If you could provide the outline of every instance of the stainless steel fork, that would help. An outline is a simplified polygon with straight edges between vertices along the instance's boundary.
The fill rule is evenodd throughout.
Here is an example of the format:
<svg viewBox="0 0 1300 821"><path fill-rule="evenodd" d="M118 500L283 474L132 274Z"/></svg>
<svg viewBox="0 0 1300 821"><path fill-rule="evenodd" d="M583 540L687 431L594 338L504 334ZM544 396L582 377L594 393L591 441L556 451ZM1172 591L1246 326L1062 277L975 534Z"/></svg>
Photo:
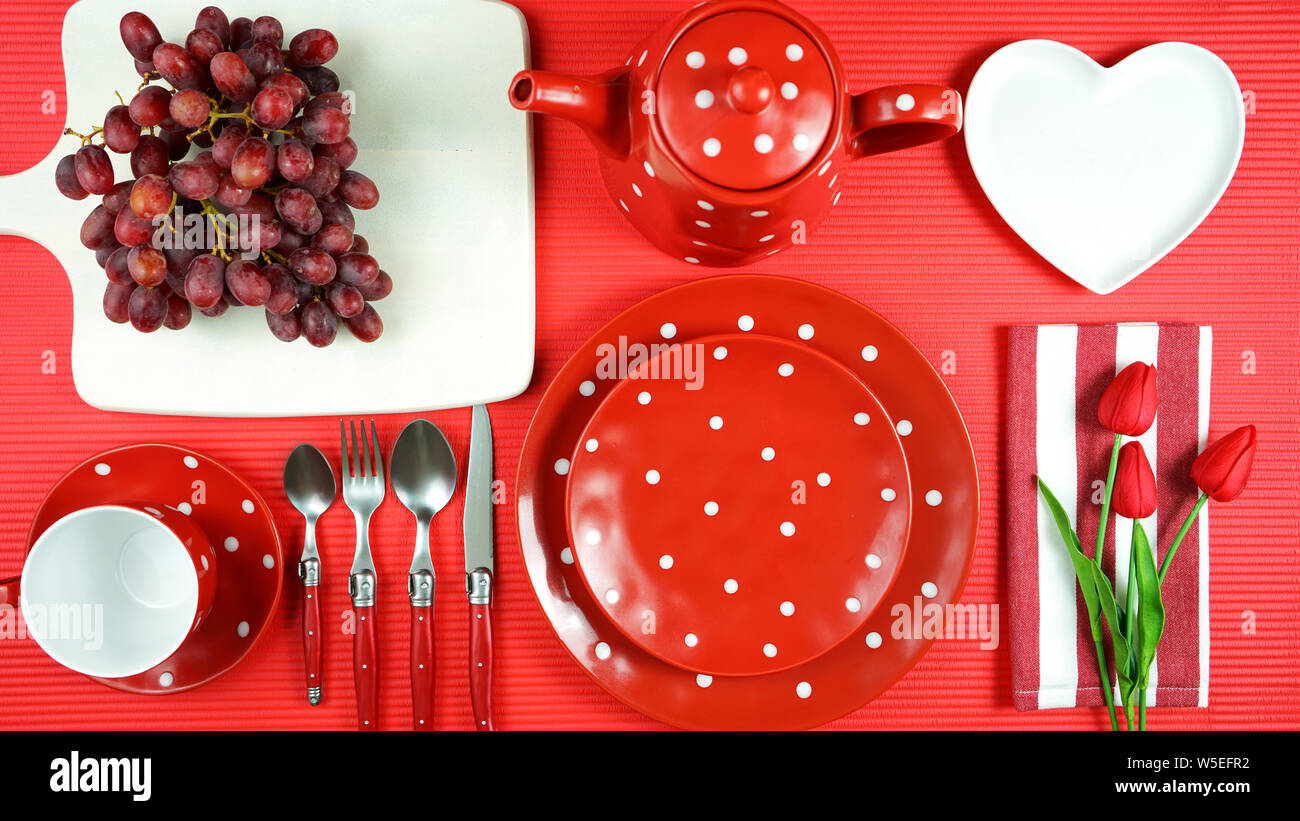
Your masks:
<svg viewBox="0 0 1300 821"><path fill-rule="evenodd" d="M358 716L358 729L363 730L378 730L378 649L375 613L376 576L368 538L369 520L385 497L386 479L375 423L372 419L369 439L362 420L359 448L356 421L350 422L351 444L350 449L344 421L340 420L342 464L342 487L345 504L355 515L357 539L349 580L349 590L356 620L354 642L354 671Z"/></svg>

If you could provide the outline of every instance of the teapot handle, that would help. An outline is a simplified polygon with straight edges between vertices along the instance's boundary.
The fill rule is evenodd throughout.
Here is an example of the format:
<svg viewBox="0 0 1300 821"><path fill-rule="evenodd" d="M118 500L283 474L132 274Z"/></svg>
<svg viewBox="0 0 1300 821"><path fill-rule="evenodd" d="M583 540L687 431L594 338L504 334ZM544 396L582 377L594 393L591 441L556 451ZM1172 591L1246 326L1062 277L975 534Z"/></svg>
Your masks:
<svg viewBox="0 0 1300 821"><path fill-rule="evenodd" d="M852 135L849 148L855 158L874 155L917 146L953 136L962 128L962 102L960 94L955 90L944 86L923 84L904 84L879 88L851 97Z"/></svg>
<svg viewBox="0 0 1300 821"><path fill-rule="evenodd" d="M20 586L20 576L6 579L0 579L0 605L9 605L14 607L18 606Z"/></svg>

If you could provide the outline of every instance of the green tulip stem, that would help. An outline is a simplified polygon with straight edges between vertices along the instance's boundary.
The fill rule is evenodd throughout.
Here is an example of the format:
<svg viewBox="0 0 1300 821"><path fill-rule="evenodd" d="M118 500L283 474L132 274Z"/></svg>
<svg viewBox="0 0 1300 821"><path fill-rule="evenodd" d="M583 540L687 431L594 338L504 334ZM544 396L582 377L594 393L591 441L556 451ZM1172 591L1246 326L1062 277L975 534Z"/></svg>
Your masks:
<svg viewBox="0 0 1300 821"><path fill-rule="evenodd" d="M1118 721L1117 721L1109 671L1106 663L1104 650L1100 636L1094 638L1094 644L1098 663L1103 697L1106 704L1112 731L1119 731Z"/></svg>
<svg viewBox="0 0 1300 821"><path fill-rule="evenodd" d="M1133 550L1131 546L1126 592L1125 615L1125 623L1122 627L1125 637L1131 642L1135 637L1135 629L1137 605L1137 591L1136 566L1133 557Z"/></svg>
<svg viewBox="0 0 1300 821"><path fill-rule="evenodd" d="M1158 584L1162 584L1172 560L1178 548L1184 539L1192 524L1209 498L1204 492L1199 498L1194 507L1185 520L1176 535L1159 569L1157 577Z"/></svg>
<svg viewBox="0 0 1300 821"><path fill-rule="evenodd" d="M1094 559L1099 568L1101 565L1104 548L1105 536L1112 498L1113 487L1122 440L1122 435L1117 433L1115 437L1105 486Z"/></svg>
<svg viewBox="0 0 1300 821"><path fill-rule="evenodd" d="M1130 547L1124 619L1124 623L1120 628L1131 647L1136 640L1137 583L1136 574L1136 563L1134 559L1134 543L1137 537L1137 530L1136 525L1133 530ZM1136 729L1133 719L1130 705L1126 716L1128 720L1128 730L1132 731ZM1120 664L1117 658L1116 665Z"/></svg>
<svg viewBox="0 0 1300 821"><path fill-rule="evenodd" d="M1146 731L1146 708L1147 688L1143 687L1140 691L1139 698L1139 722L1138 727L1139 731Z"/></svg>

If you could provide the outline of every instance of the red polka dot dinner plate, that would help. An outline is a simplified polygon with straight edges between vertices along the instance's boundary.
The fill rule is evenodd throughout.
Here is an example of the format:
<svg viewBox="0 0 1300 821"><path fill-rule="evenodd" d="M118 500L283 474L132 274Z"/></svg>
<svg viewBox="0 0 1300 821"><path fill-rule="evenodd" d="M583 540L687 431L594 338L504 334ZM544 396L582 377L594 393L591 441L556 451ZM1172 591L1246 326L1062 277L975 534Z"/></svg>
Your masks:
<svg viewBox="0 0 1300 821"><path fill-rule="evenodd" d="M560 371L541 400L522 449L517 482L518 524L525 567L541 608L564 647L595 682L629 706L666 723L689 729L800 729L824 724L860 708L903 676L927 650L932 640L892 629L897 605L913 609L917 600L942 606L958 599L970 568L979 513L978 482L973 454L962 418L941 380L924 357L899 330L863 305L821 286L775 276L745 275L711 278L682 285L649 298L622 313L584 343ZM830 357L860 377L886 409L901 438L914 502L906 555L884 600L849 637L815 659L786 670L751 676L717 676L692 672L651 655L612 623L581 579L567 536L565 501L568 473L577 442L605 396L619 385L618 362L635 357L639 345L689 340L738 330L796 341Z"/></svg>
<svg viewBox="0 0 1300 821"><path fill-rule="evenodd" d="M766 335L737 333L664 344L606 395L577 442L567 483L569 533L576 564L599 609L631 640L656 657L692 671L714 675L756 675L788 669L822 655L858 629L885 595L904 555L910 511L910 490L902 445L884 409L855 374L804 343Z"/></svg>
<svg viewBox="0 0 1300 821"><path fill-rule="evenodd" d="M157 502L191 516L209 536L217 557L217 586L209 616L173 655L146 672L123 678L90 677L113 688L141 694L163 694L184 691L209 682L231 669L249 652L270 622L279 600L282 582L282 549L269 508L259 493L225 466L197 452L171 445L141 444L117 448L87 459L60 479L41 502L28 536L28 550L42 533L63 516L89 506L135 501Z"/></svg>

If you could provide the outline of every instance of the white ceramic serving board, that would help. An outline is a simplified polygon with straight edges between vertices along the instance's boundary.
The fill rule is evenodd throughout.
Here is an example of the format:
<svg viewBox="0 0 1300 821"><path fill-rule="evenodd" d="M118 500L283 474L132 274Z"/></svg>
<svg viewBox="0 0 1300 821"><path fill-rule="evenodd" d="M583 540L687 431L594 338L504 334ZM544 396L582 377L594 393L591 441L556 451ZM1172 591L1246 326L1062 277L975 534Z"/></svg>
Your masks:
<svg viewBox="0 0 1300 821"><path fill-rule="evenodd" d="M1231 69L1212 52L1187 43L1167 42L1145 47L1107 69L1072 47L1048 40L1025 40L1001 48L978 69L967 95L964 132L968 154L978 181L1000 215L1040 255L1082 285L1102 295L1131 281L1182 242L1211 211L1233 177L1243 146L1245 125L1242 95Z"/></svg>
<svg viewBox="0 0 1300 821"><path fill-rule="evenodd" d="M74 137L62 137L52 153L32 169L0 180L0 229L36 240L56 256L71 280L74 316L71 352L75 386L85 401L103 409L185 415L283 416L397 412L461 406L507 399L525 390L531 378L534 350L534 226L531 139L527 115L508 105L506 91L513 75L529 64L525 19L514 7L495 0L315 0L311 3L229 0L218 3L230 16L273 14L282 21L287 39L305 28L326 27L339 38L339 54L329 65L356 96L351 133L361 149L353 168L373 178L381 193L380 204L371 211L356 211L358 232L368 239L372 253L396 282L392 295L375 305L386 325L382 339L366 346L342 328L333 346L316 350L302 340L286 345L269 335L261 308L232 309L216 320L196 315L188 329L144 334L110 322L101 313L105 276L79 241L79 227L98 197L75 202L60 195L53 184L56 161L80 146ZM213 0L82 0L68 10L62 35L69 125L79 131L100 123L118 90L128 100L140 81L117 33L121 14L136 9L151 15L166 40L182 42L193 28L196 12ZM118 179L130 178L128 156L113 155Z"/></svg>

